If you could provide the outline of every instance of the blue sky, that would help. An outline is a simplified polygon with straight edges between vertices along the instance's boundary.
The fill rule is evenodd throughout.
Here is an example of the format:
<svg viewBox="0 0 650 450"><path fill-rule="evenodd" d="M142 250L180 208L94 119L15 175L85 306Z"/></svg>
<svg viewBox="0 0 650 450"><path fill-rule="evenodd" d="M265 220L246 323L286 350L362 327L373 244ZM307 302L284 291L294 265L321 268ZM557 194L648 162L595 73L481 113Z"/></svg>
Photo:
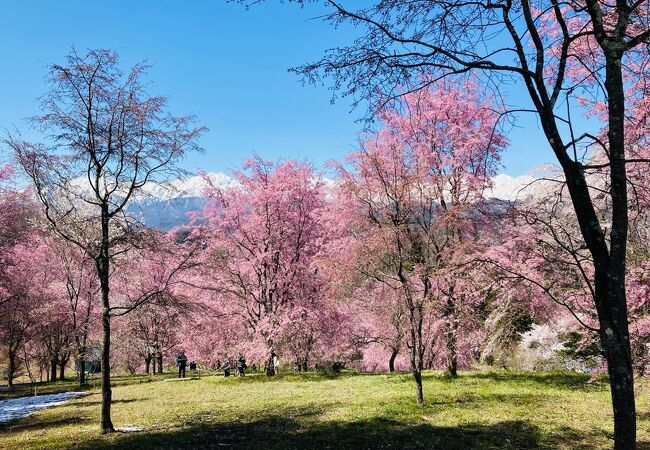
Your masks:
<svg viewBox="0 0 650 450"><path fill-rule="evenodd" d="M208 0L187 2L165 0L109 1L58 1L4 2L0 19L0 60L4 69L0 72L0 127L25 129L24 118L37 112L36 98L46 90L43 80L48 62L61 62L72 46L81 51L88 48L109 48L117 50L128 65L147 58L152 64L150 93L170 96L170 109L176 114L195 114L210 130L201 141L207 153L189 157L183 164L188 170L229 171L254 151L267 159L300 158L319 165L331 158L340 158L355 145L361 124L354 122L365 111L353 110L344 98L330 105L331 92L324 86L304 86L288 68L317 59L326 49L352 41L357 32L352 28L333 29L315 18L325 12L321 6L312 4L303 7L271 1L246 9L242 5ZM512 146L503 156L504 172L514 175L524 174L537 165L552 161L552 156L535 121L527 117L510 135Z"/></svg>

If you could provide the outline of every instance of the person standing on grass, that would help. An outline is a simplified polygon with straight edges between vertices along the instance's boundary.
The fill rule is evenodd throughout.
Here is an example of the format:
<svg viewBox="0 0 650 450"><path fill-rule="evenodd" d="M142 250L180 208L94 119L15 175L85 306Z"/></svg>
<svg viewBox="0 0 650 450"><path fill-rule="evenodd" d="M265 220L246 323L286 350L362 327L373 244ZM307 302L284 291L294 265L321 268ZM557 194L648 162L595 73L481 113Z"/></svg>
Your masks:
<svg viewBox="0 0 650 450"><path fill-rule="evenodd" d="M280 362L278 356L273 351L272 364L273 362L274 373L277 374L278 374L280 365Z"/></svg>
<svg viewBox="0 0 650 450"><path fill-rule="evenodd" d="M187 358L184 352L184 350L181 350L176 359L176 361L178 368L178 378L185 378L186 366L187 362Z"/></svg>
<svg viewBox="0 0 650 450"><path fill-rule="evenodd" d="M245 372L246 367L247 369L246 361L243 355L241 353L237 361L237 366L238 376L244 376Z"/></svg>
<svg viewBox="0 0 650 450"><path fill-rule="evenodd" d="M230 358L226 357L224 360L223 364L221 367L221 368L224 372L224 377L229 377L230 375Z"/></svg>

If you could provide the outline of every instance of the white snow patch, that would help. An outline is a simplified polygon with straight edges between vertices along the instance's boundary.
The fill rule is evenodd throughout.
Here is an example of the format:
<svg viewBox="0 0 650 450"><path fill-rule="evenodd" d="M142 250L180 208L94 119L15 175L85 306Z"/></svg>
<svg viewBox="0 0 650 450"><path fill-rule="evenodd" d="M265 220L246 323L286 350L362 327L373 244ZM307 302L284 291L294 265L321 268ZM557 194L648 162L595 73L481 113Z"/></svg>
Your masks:
<svg viewBox="0 0 650 450"><path fill-rule="evenodd" d="M531 184L535 181L535 177L528 175L524 175L515 177L505 174L499 174L492 179L493 185L486 194L487 197L510 201L513 201L527 196L530 190Z"/></svg>
<svg viewBox="0 0 650 450"><path fill-rule="evenodd" d="M144 428L136 426L124 426L122 427L116 428L116 431L125 433L134 432L139 432L144 431Z"/></svg>
<svg viewBox="0 0 650 450"><path fill-rule="evenodd" d="M200 197L204 197L206 189L211 183L213 187L222 188L227 188L236 187L238 184L237 180L221 172L213 172L202 175L195 175L188 178L181 178L162 184L149 184L144 186L141 196L150 197L162 200L168 200L177 198ZM205 179L208 178L210 182Z"/></svg>
<svg viewBox="0 0 650 450"><path fill-rule="evenodd" d="M206 189L211 185L215 187L227 189L240 186L238 180L232 176L222 172L209 172L202 175L195 175L185 178L180 178L161 183L148 183L132 198L135 203L149 200L166 201L182 198L203 198L206 194ZM499 174L492 178L492 187L485 192L486 197L509 201L524 200L530 197L540 197L549 189L548 183L540 182L544 178L557 178L557 170L552 166L538 166L526 175L514 176L503 173ZM326 188L327 195L331 198L331 192L338 184L336 180L326 177L318 178ZM72 181L72 185L80 192L90 192L85 178L79 178Z"/></svg>
<svg viewBox="0 0 650 450"><path fill-rule="evenodd" d="M196 175L186 178L180 178L159 183L153 182L149 182L133 194L132 201L139 202L149 199L164 200L169 200L179 198L200 197L204 197L206 189L211 185L218 188L227 188L239 186L239 182L234 178L222 172L211 172L204 175ZM71 197L83 198L94 198L94 194L91 190L86 177L79 177L71 180L69 188L75 194ZM116 195L125 195L125 191L117 190Z"/></svg>
<svg viewBox="0 0 650 450"><path fill-rule="evenodd" d="M0 424L4 424L17 419L23 418L36 411L47 408L64 404L69 400L88 394L84 392L64 392L66 393L51 394L35 396L23 397L5 400L0 401Z"/></svg>

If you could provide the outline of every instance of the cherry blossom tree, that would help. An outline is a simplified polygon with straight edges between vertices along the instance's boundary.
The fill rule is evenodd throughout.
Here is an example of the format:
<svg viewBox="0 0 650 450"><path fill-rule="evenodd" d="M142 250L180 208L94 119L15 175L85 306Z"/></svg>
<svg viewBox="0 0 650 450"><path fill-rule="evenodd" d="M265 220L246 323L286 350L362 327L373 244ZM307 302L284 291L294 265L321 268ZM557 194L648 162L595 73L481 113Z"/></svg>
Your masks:
<svg viewBox="0 0 650 450"><path fill-rule="evenodd" d="M57 292L52 292L51 298L45 299L36 307L35 313L38 318L37 324L38 326L35 332L37 338L45 349L50 363L50 381L65 380L65 367L70 359L73 337L71 319L69 311L63 297ZM51 283L50 287L55 287Z"/></svg>
<svg viewBox="0 0 650 450"><path fill-rule="evenodd" d="M33 228L33 223L36 217L36 209L26 193L15 188L16 182L14 175L14 170L12 166L8 165L0 168L0 263L0 273L7 267L7 263L3 261L5 257L5 251L10 250L12 246L20 242L30 234ZM1 292L0 294L0 306L3 302Z"/></svg>
<svg viewBox="0 0 650 450"><path fill-rule="evenodd" d="M128 316L128 324L122 332L128 334L131 338L128 351L132 352L134 348L144 364L144 373L163 373L163 358L172 349L182 342L180 334L181 330L180 323L188 317L187 310L189 308L168 292L163 292L154 299Z"/></svg>
<svg viewBox="0 0 650 450"><path fill-rule="evenodd" d="M470 211L480 205L484 189L488 187L501 149L507 143L495 129L498 116L489 98L480 98L472 81L462 86L449 85L437 90L418 91L405 96L405 106L400 110L388 109L381 115L384 127L376 134L365 141L361 150L350 155L349 162L355 171L348 170L341 164L337 165L344 202L352 206L349 213L352 242L344 247L355 253L359 269L372 283L383 283L395 290L402 302L407 323L406 344L410 351L411 370L416 384L418 404L423 402L421 375L424 365L427 336L431 329L436 309L442 311L450 327L446 332L450 371L456 371L455 341L457 328L457 304L466 294L454 292L458 273L453 270L461 265L458 256L466 253L470 243L471 222Z"/></svg>
<svg viewBox="0 0 650 450"><path fill-rule="evenodd" d="M267 375L275 375L272 356L283 342L285 332L294 333L297 321L304 325L321 300L321 281L314 263L324 231L319 223L318 212L323 203L322 186L309 164L290 161L275 164L256 157L244 162L243 171L236 172L237 186L224 189L212 187L208 190L209 202L203 213L207 247L205 265L208 283L225 310L225 315L238 322L236 335L245 330L247 335L246 344L240 346L239 351L246 353L249 359L266 359Z"/></svg>
<svg viewBox="0 0 650 450"><path fill-rule="evenodd" d="M410 90L426 89L436 80L452 75L472 73L482 78L486 89L499 89L504 80L522 83L528 102L520 102L512 95L510 103L517 102L509 111L513 115L529 113L538 118L544 135L563 172L582 240L594 261L593 284L600 340L606 353L611 386L615 428L615 449L631 449L636 447L636 420L625 281L628 228L628 167L648 160L637 157L626 148L626 117L630 108L626 103L626 86L633 85L647 66L647 43L650 38L647 0L606 2L602 0L517 2L506 0L484 2L462 1L403 2L391 0L378 2L353 10L333 1L328 2L334 10L326 19L337 25L345 21L365 30L352 44L333 49L321 60L295 70L311 81L320 81L322 77L333 76L334 87L360 99L369 99L378 111L384 103L404 93L399 87L411 86ZM607 227L598 217L586 178L590 168L584 157L595 147L602 147L609 181L606 194L611 200L611 223ZM586 110L576 97L581 94L586 98L599 99L606 122L605 140L599 138L597 129L579 130L571 117Z"/></svg>
<svg viewBox="0 0 650 450"><path fill-rule="evenodd" d="M41 305L50 303L52 295L48 288L52 279L51 274L47 269L47 257L48 251L37 231L32 233L21 241L3 252L3 269L0 278L0 290L2 297L2 307L3 313L0 317L0 338L8 359L7 378L11 387L20 361L21 353L26 343L36 335L38 327L44 319L38 313Z"/></svg>
<svg viewBox="0 0 650 450"><path fill-rule="evenodd" d="M148 235L140 232L141 227L127 211L127 206L135 200L146 184L158 182L173 174L178 174L174 165L186 152L199 149L197 139L204 129L193 126L193 117L175 117L167 114L165 97L150 97L143 88L146 64L138 64L125 74L120 68L117 54L107 50L91 50L84 56L72 51L64 65L52 64L48 78L51 89L42 99L42 114L31 121L47 135L44 143L36 144L25 141L19 136L10 136L7 140L25 173L31 180L50 226L63 239L78 246L93 261L100 286L102 337L102 398L101 429L105 434L114 431L110 412L112 393L110 383L110 356L111 314L116 310L111 300L111 265Z"/></svg>
<svg viewBox="0 0 650 450"><path fill-rule="evenodd" d="M53 236L50 240L54 261L52 270L62 292L61 296L65 299L65 305L62 309L66 311L69 318L69 328L72 338L76 363L78 369L80 385L84 385L86 381L85 376L86 356L91 335L91 328L96 325L99 302L99 281L95 273L94 262L83 251L73 244L65 240Z"/></svg>
<svg viewBox="0 0 650 450"><path fill-rule="evenodd" d="M391 372L395 371L398 355L406 350L405 339L406 326L403 302L398 293L382 284L373 283L369 284L363 283L354 290L347 299L357 323L354 332L355 340L363 347L363 358L362 365L365 369L376 370L380 367L386 368Z"/></svg>
<svg viewBox="0 0 650 450"><path fill-rule="evenodd" d="M509 210L501 231L501 243L493 246L487 254L498 271L492 275L497 279L505 280L504 290L519 291L526 289L531 314L540 316L540 310L555 316L566 315L573 319L573 333L581 336L580 346L598 348L604 357L604 349L598 339L599 324L597 312L593 305L594 287L592 280L595 268L590 252L582 245L577 226L560 175L538 182L546 194L520 201ZM639 204L631 206L631 222L626 271L631 342L633 367L638 370L643 368L646 351L645 344L648 340L647 321L647 306L648 298L645 294L649 252L647 241L648 231L648 209ZM605 223L612 207L605 196L600 196L600 201L596 204L600 220ZM606 179L593 173L590 177L591 190L600 191ZM596 193L591 193L595 198L599 198Z"/></svg>

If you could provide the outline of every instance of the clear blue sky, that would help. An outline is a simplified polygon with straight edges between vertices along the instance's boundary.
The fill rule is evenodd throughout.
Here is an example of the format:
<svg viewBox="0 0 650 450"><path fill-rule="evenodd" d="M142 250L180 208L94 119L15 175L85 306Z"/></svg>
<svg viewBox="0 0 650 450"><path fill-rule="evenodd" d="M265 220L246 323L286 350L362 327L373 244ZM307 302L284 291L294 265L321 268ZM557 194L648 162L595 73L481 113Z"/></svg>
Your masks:
<svg viewBox="0 0 650 450"><path fill-rule="evenodd" d="M309 20L323 13L321 5L307 5L303 8L270 0L247 10L241 5L209 0L187 2L166 0L108 1L59 0L55 1L4 2L0 19L0 59L3 69L0 73L0 127L25 129L24 118L36 113L36 98L46 90L43 80L48 62L61 62L72 46L81 51L88 48L109 48L117 50L127 65L147 58L152 64L150 93L169 95L171 111L176 114L194 113L210 130L201 141L207 153L190 157L184 164L188 170L229 171L254 151L267 159L288 158L306 159L318 165L331 158L340 158L355 145L361 125L355 121L364 111L352 111L346 99L330 104L331 92L324 86L303 86L289 68L318 58L324 50L350 41L357 34L353 28L333 29L319 20ZM553 160L550 151L534 121L526 118L511 135L512 148L504 155L505 172L515 176L525 173L535 166Z"/></svg>

